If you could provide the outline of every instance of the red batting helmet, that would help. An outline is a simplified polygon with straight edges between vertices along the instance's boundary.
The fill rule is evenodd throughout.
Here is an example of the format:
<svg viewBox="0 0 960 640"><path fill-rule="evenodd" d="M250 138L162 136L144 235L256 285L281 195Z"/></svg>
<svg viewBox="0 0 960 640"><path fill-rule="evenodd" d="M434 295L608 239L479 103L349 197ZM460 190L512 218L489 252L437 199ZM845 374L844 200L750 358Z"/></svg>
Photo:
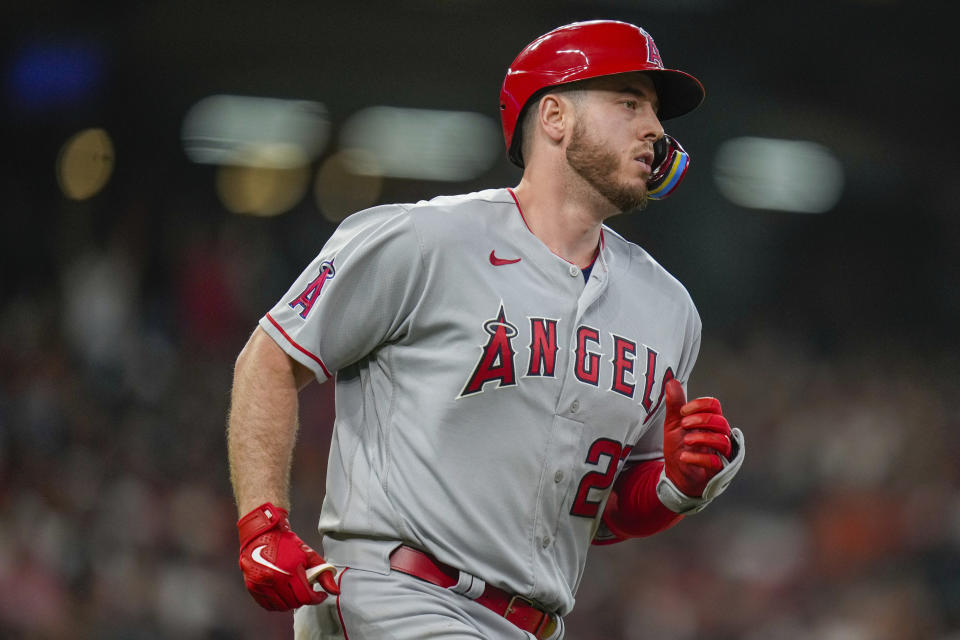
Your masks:
<svg viewBox="0 0 960 640"><path fill-rule="evenodd" d="M704 87L695 77L679 70L666 69L652 37L642 28L624 22L608 20L596 20L565 25L539 37L521 51L507 71L501 91L500 106L505 141L509 158L516 166L524 167L520 149L520 120L525 106L536 93L550 87L596 77L636 71L649 72L657 89L660 104L659 119L665 120L682 115L696 108L704 97Z"/></svg>

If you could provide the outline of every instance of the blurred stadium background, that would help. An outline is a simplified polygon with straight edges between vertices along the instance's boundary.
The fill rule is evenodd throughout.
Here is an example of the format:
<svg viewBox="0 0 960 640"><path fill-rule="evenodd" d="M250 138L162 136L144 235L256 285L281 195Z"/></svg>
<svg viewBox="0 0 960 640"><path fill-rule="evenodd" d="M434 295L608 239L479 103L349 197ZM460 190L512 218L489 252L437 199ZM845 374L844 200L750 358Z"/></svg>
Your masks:
<svg viewBox="0 0 960 640"><path fill-rule="evenodd" d="M30 638L225 638L290 637L289 615L264 613L245 592L236 562L235 516L225 463L224 426L233 360L260 315L277 299L346 213L371 205L516 184L520 174L502 155L496 103L503 72L523 45L539 34L572 20L607 17L637 22L654 35L667 64L697 74L708 88L704 106L667 127L693 155L692 169L677 196L611 224L645 247L688 286L701 311L706 335L691 391L718 396L751 441L747 464L721 503L656 538L594 551L568 627L571 640L654 638L662 640L958 640L960 632L960 423L950 408L957 398L960 290L955 252L959 242L954 31L947 1L845 0L773 3L750 0L609 0L605 1L397 0L393 2L72 3L6 2L1 10L3 168L0 187L0 636ZM332 419L330 385L305 391L295 472L294 525L314 545Z"/></svg>

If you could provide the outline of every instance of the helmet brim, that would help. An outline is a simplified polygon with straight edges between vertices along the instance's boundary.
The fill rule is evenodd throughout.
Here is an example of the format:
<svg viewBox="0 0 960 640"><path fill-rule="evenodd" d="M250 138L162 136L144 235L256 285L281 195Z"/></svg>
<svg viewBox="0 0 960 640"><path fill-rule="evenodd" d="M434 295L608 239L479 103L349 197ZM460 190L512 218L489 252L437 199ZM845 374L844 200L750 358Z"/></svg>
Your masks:
<svg viewBox="0 0 960 640"><path fill-rule="evenodd" d="M694 76L678 70L665 69L663 70L644 70L652 79L656 88L660 105L658 116L661 121L667 120L681 116L697 108L705 98L705 91L703 85Z"/></svg>

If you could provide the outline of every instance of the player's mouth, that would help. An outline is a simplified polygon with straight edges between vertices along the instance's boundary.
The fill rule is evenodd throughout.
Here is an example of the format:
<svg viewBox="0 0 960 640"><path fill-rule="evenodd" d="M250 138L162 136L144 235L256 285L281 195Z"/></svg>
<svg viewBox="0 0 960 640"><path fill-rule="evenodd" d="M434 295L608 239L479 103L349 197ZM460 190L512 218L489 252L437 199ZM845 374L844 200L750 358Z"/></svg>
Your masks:
<svg viewBox="0 0 960 640"><path fill-rule="evenodd" d="M644 152L634 157L634 161L640 163L643 170L647 173L652 173L652 164L654 157L654 153L651 151L648 152Z"/></svg>

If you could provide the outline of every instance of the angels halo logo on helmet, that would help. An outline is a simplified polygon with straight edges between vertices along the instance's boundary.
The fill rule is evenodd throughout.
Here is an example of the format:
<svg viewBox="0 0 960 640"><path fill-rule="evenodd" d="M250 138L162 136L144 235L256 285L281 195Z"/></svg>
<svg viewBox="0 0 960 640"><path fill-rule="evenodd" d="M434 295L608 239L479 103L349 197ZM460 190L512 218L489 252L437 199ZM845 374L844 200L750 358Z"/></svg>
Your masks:
<svg viewBox="0 0 960 640"><path fill-rule="evenodd" d="M519 126L524 109L533 96L544 89L585 79L636 71L648 72L656 87L660 104L659 117L661 121L680 116L696 108L706 94L699 80L684 71L665 68L659 51L649 33L635 25L615 20L594 20L561 26L539 37L525 47L508 68L501 90L500 107L503 130L508 156L515 165L524 167L520 149L521 132Z"/></svg>

